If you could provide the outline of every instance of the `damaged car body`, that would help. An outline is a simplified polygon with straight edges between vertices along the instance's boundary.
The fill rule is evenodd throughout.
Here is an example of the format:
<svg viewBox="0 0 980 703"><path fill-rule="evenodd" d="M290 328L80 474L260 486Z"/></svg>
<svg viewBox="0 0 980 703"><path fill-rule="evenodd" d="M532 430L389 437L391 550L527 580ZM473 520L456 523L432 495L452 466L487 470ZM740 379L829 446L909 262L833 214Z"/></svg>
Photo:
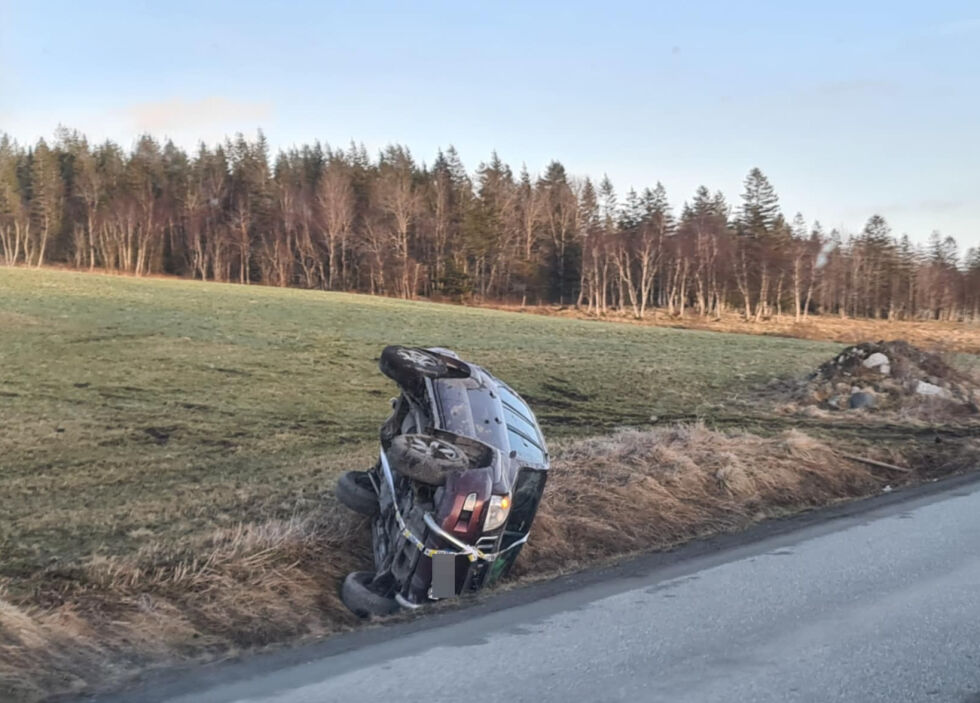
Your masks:
<svg viewBox="0 0 980 703"><path fill-rule="evenodd" d="M478 590L496 582L509 571L527 538L543 492L549 466L548 454L538 423L526 402L514 390L481 367L463 361L447 349L388 346L381 355L380 369L400 386L401 394L392 401L392 412L380 429L379 462L369 471L349 471L338 479L337 496L344 505L371 518L374 571L354 572L346 577L340 594L346 605L360 616L381 615Z"/></svg>

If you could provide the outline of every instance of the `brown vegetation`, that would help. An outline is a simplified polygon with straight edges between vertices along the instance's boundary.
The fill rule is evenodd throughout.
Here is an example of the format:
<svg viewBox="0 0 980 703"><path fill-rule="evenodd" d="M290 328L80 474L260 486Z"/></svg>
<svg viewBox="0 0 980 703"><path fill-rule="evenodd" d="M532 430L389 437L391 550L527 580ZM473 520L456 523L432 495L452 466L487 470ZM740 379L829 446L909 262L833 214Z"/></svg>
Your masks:
<svg viewBox="0 0 980 703"><path fill-rule="evenodd" d="M664 548L705 535L740 530L760 520L874 493L883 487L911 480L906 474L877 471L863 463L843 459L848 450L868 454L860 445L831 445L793 429L769 438L746 433L720 433L696 424L675 426L651 431L624 430L610 436L580 440L563 446L546 490L545 507L535 523L534 535L521 562L546 573L563 571L617 555ZM937 463L947 472L963 467L957 450ZM906 460L893 449L880 456L893 462Z"/></svg>
<svg viewBox="0 0 980 703"><path fill-rule="evenodd" d="M549 305L529 306L501 303L485 303L481 307L543 315L684 329L698 329L719 332L776 336L854 344L871 339L904 339L915 345L931 351L956 352L980 355L980 325L937 321L926 321L859 319L831 315L809 316L806 320L796 321L790 316L777 317L748 321L741 315L730 313L714 317L668 315L665 310L655 309L643 319L637 319L626 312L612 312L599 316L582 308Z"/></svg>
<svg viewBox="0 0 980 703"><path fill-rule="evenodd" d="M90 689L121 682L142 668L224 656L243 649L331 634L357 625L336 595L341 576L369 561L366 523L329 500L322 511L300 518L223 529L178 549L150 545L129 557L94 557L79 567L50 573L44 591L30 596L0 598L0 699L37 700L54 693ZM636 552L661 549L707 534L742 529L758 520L877 492L887 484L916 480L918 474L892 473L843 459L838 449L793 430L768 439L748 434L723 434L695 424L644 431L627 430L611 436L568 442L557 448L553 473L529 544L518 563L516 576L535 579ZM927 475L947 473L964 467L962 455L933 460ZM904 460L891 452L886 458L892 462Z"/></svg>
<svg viewBox="0 0 980 703"><path fill-rule="evenodd" d="M341 604L336 586L344 575L366 558L364 523L332 504L324 514L217 530L211 535L176 549L153 544L128 557L95 557L74 569L50 574L45 590L31 598L14 599L0 592L0 700L41 700L54 693L76 692L130 676L145 667L227 655L244 648L333 633L350 627L357 621Z"/></svg>

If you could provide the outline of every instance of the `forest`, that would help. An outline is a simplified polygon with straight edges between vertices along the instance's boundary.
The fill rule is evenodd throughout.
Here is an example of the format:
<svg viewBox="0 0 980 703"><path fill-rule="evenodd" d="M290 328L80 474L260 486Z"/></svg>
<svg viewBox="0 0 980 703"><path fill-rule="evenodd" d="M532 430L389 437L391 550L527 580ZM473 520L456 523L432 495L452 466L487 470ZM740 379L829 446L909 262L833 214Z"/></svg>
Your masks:
<svg viewBox="0 0 980 703"><path fill-rule="evenodd" d="M736 202L702 185L674 213L662 184L618 194L608 178L576 177L555 160L540 174L514 170L494 154L470 173L453 147L438 152L431 164L419 162L405 146L389 145L372 158L362 144L339 149L316 143L272 154L261 131L253 140L241 135L191 153L146 135L127 150L112 142L93 144L77 132L61 128L52 140L22 146L8 135L0 135L0 263L34 267L50 265L137 275L163 274L218 281L352 291L391 296L572 305L599 315L615 312L642 318L654 311L673 316L739 314L749 320L816 315L886 319L980 320L980 248L961 252L954 238L934 232L925 244L894 234L882 214L871 213L861 232L826 231L819 222L782 212L775 189L761 170L751 169Z"/></svg>

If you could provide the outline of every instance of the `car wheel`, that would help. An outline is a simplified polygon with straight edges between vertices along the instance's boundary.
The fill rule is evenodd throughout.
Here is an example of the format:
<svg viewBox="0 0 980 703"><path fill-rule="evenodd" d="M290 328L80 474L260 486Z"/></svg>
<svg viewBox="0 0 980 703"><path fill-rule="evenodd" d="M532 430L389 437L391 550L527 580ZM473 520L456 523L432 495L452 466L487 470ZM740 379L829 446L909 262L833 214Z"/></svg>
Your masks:
<svg viewBox="0 0 980 703"><path fill-rule="evenodd" d="M469 459L461 449L452 443L425 434L404 434L393 438L388 453L388 457L394 469L403 475L425 484L437 486L444 484L447 473L464 470L469 467Z"/></svg>
<svg viewBox="0 0 980 703"><path fill-rule="evenodd" d="M341 590L341 598L345 605L359 617L383 616L395 613L400 608L395 599L380 595L369 588L374 576L373 572L359 571L348 574L343 583Z"/></svg>
<svg viewBox="0 0 980 703"><path fill-rule="evenodd" d="M350 471L343 474L338 478L335 489L335 495L344 506L362 515L371 516L378 512L378 497L367 471Z"/></svg>
<svg viewBox="0 0 980 703"><path fill-rule="evenodd" d="M406 387L411 387L423 378L437 378L446 376L450 371L446 362L437 355L423 349L396 345L392 345L385 348L382 352L379 364L381 371L400 385Z"/></svg>

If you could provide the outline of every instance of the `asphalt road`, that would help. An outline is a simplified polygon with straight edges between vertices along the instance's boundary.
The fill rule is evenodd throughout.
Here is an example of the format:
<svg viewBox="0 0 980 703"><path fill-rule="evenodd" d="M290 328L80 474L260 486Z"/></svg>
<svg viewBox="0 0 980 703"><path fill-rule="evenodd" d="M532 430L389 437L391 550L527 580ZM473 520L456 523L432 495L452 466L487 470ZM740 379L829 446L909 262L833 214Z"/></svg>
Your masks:
<svg viewBox="0 0 980 703"><path fill-rule="evenodd" d="M470 699L486 702L651 701L779 701L931 701L980 702L980 484L973 481L930 495L820 522L721 551L684 559L643 573L643 569L499 610L465 611L422 627L374 631L368 643L349 640L351 649L271 668L248 664L213 676L205 683L184 683L182 693L142 692L139 699L185 703L454 702Z"/></svg>

